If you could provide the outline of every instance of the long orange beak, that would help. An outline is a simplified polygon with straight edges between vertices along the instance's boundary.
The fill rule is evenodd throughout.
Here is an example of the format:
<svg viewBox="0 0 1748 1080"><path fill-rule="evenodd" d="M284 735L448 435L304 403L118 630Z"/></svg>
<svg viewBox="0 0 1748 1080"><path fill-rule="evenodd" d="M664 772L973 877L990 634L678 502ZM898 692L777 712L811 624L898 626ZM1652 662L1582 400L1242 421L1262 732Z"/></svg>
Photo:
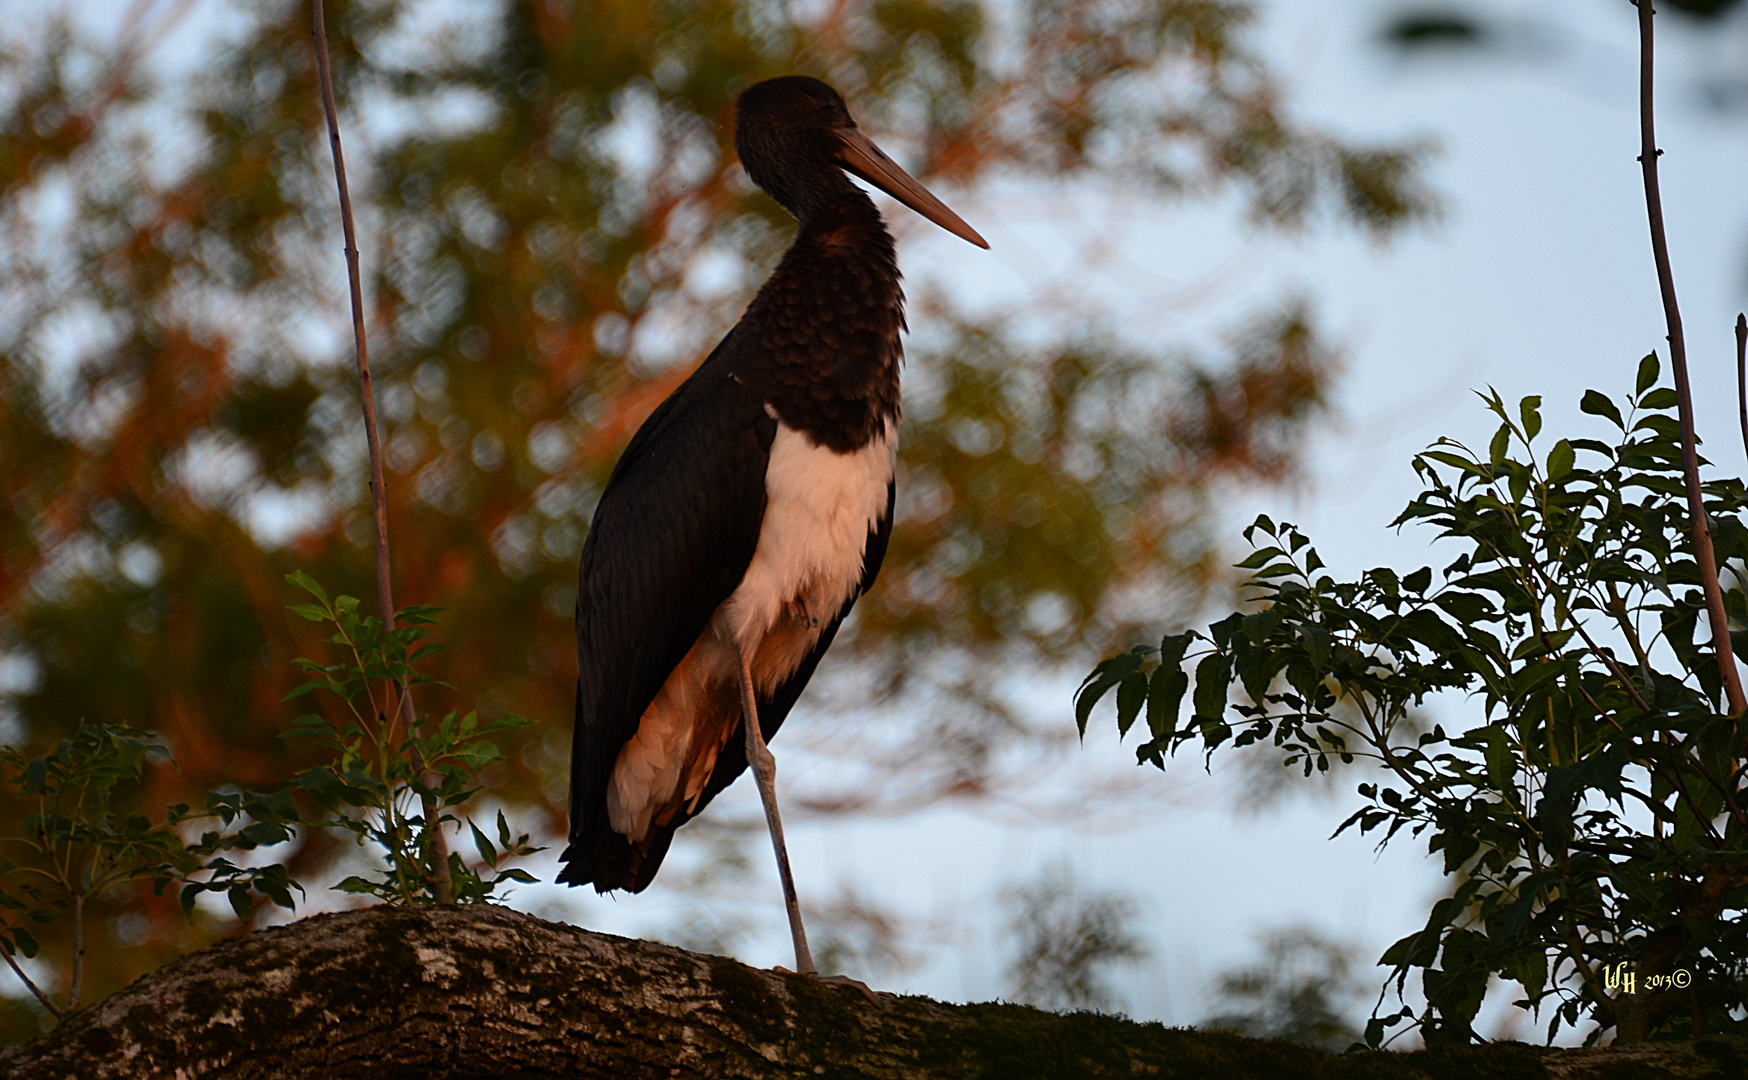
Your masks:
<svg viewBox="0 0 1748 1080"><path fill-rule="evenodd" d="M842 142L840 161L845 169L895 198L937 225L979 247L987 250L990 246L973 228L888 157L875 143L856 128L837 128L836 133Z"/></svg>

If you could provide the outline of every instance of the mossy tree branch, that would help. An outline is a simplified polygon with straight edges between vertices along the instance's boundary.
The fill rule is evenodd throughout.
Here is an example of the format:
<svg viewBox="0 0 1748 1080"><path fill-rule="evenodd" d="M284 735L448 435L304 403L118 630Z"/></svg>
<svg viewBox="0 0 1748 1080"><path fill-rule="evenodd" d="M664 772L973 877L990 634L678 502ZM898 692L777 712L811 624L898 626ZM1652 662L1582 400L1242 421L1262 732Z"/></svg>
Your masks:
<svg viewBox="0 0 1748 1080"><path fill-rule="evenodd" d="M1364 1053L1339 1057L1295 1045L1178 1029L1092 1014L1057 1015L1010 1004L952 1006L920 998L890 998L878 1009L854 991L820 985L816 980L644 942L615 938L496 907L384 907L311 918L237 938L183 958L83 1011L31 1044L0 1052L0 1075L19 1080L181 1077L271 1078L594 1077L1074 1077L1320 1078L1591 1077L1622 1075L1700 1076L1742 1067L1748 1044L1723 1039L1616 1050L1551 1051L1514 1044L1402 1054Z"/></svg>

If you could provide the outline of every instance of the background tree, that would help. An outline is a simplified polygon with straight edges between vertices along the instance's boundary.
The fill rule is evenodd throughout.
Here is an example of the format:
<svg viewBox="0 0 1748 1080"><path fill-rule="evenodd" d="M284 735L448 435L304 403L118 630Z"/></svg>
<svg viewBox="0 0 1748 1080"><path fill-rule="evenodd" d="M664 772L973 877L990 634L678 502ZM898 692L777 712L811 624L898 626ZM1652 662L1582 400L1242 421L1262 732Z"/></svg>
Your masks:
<svg viewBox="0 0 1748 1080"><path fill-rule="evenodd" d="M1111 966L1144 960L1149 952L1135 931L1136 903L1121 894L1087 890L1077 885L1068 866L1049 868L1037 882L1009 887L1004 896L1008 907L1007 930L1015 949L1007 970L1012 1000L1048 1009L1113 1011L1120 1004L1105 975Z"/></svg>
<svg viewBox="0 0 1748 1080"><path fill-rule="evenodd" d="M1230 1030L1255 1038L1281 1039L1339 1053L1358 1041L1359 1033L1353 1022L1368 995L1363 981L1354 970L1355 957L1352 945L1333 941L1308 926L1285 926L1257 935L1260 957L1257 962L1221 973L1215 990L1221 1009L1196 1024L1203 1030Z"/></svg>
<svg viewBox="0 0 1748 1080"><path fill-rule="evenodd" d="M806 8L754 0L487 3L460 10L383 0L328 8L336 72L362 227L401 602L443 605L464 646L438 657L434 674L473 693L488 720L513 709L537 722L506 737L493 788L562 826L571 696L571 582L588 515L620 445L732 321L784 241L790 222L746 181L727 150L732 97L747 82L794 70L823 76L929 182L963 192L1002 182L1052 183L1065 192L1141 191L1163 199L1242 196L1260 227L1296 230L1324 220L1382 237L1431 210L1414 168L1422 147L1358 145L1292 121L1268 68L1247 47L1248 5L1200 0L1057 0L986 9L974 3L844 0ZM0 644L17 679L1 705L9 742L40 748L88 717L154 730L176 749L181 772L155 771L151 796L284 779L305 762L281 742L292 658L312 651L282 580L297 567L349 593L367 593L368 497L346 349L343 284L305 4L258 2L206 35L186 77L148 79L140 63L185 8L136 4L114 43L90 41L51 16L15 39L0 75L0 361ZM887 701L904 694L927 709L890 709L873 737L834 725L824 744L862 769L814 808L884 812L1002 792L1006 749L1036 738L994 679L1016 661L1062 663L1197 603L1217 564L1205 525L1212 496L1230 485L1282 480L1337 367L1307 308L1285 300L1233 331L1230 356L1197 359L1173 344L1123 342L1072 296L1046 292L973 306L929 282L911 283L921 336L911 342L899 518L881 584L837 649L817 702ZM111 968L89 975L97 994L217 929L184 930L166 906ZM332 855L312 842L291 863L306 870Z"/></svg>

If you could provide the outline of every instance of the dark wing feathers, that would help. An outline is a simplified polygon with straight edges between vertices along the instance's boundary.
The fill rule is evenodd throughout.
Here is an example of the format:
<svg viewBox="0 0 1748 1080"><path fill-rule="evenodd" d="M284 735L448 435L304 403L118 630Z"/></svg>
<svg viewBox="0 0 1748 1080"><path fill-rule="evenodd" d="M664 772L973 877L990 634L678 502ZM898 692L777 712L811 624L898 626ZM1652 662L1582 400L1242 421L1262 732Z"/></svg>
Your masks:
<svg viewBox="0 0 1748 1080"><path fill-rule="evenodd" d="M681 387L655 410L633 437L615 468L596 510L581 556L577 605L578 687L570 812L570 845L561 856L563 882L642 891L654 876L676 829L702 809L746 769L744 734L737 724L698 802L663 826L653 826L644 851L633 849L606 821L606 789L620 749L634 734L643 711L744 575L756 548L765 504L765 472L778 422L767 413L761 393L744 386L732 372L738 327ZM793 676L760 706L760 723L767 740L776 734L856 601L853 596L827 627ZM893 488L889 485L886 514L868 536L860 594L872 586L886 552L893 516Z"/></svg>
<svg viewBox="0 0 1748 1080"><path fill-rule="evenodd" d="M577 610L579 684L572 758L571 825L561 882L603 884L591 838L605 831L605 791L619 750L635 732L639 718L720 605L736 589L755 551L764 508L766 463L777 426L756 395L731 377L721 360L733 338L732 334L691 378L652 414L629 443L598 505L580 559Z"/></svg>
<svg viewBox="0 0 1748 1080"><path fill-rule="evenodd" d="M834 619L824 628L814 648L804 659L792 677L775 690L771 698L759 704L761 731L767 741L772 739L795 704L858 598L870 589L878 574L886 552L892 527L895 489L890 481L885 515L870 533L864 555L864 573L860 589L847 601ZM626 888L633 892L641 891L652 879L676 830L687 821L701 813L715 796L730 785L747 767L743 726L738 723L717 759L711 776L695 805L685 808L664 826L652 826L650 851Z"/></svg>

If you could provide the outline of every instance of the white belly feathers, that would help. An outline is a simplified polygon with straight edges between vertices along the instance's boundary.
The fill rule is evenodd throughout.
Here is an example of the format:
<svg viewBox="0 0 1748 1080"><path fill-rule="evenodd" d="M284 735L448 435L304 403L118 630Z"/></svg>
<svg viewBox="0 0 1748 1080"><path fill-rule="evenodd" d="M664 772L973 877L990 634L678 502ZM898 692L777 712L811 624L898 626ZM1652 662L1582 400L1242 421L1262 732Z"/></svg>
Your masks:
<svg viewBox="0 0 1748 1080"><path fill-rule="evenodd" d="M767 500L756 550L739 586L714 614L710 626L665 683L640 720L637 734L621 748L609 786L606 803L611 827L635 843L644 840L657 813L694 801L706 785L718 754L740 717L737 646L751 653L755 688L763 698L788 679L816 644L820 632L860 587L869 532L884 514L894 470L896 433L890 421L881 435L860 450L839 454L780 422L765 472Z"/></svg>
<svg viewBox="0 0 1748 1080"><path fill-rule="evenodd" d="M842 455L815 443L810 436L780 424L771 450L766 477L767 502L756 552L738 588L718 612L717 627L742 647L756 646L775 626L787 607L803 605L794 613L817 624L831 619L860 585L868 533L886 509L888 489L893 476L895 440L891 423L865 448ZM772 682L779 682L793 671L792 667Z"/></svg>

